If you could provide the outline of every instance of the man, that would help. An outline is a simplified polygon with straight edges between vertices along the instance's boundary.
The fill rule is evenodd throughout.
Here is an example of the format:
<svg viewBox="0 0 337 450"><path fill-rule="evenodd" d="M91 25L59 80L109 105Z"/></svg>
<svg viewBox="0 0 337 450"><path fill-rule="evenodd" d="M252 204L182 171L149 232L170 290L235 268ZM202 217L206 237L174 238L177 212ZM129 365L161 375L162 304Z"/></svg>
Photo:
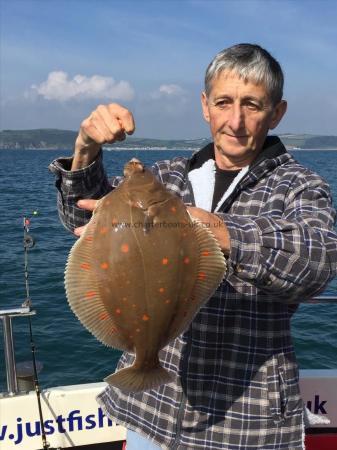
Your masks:
<svg viewBox="0 0 337 450"><path fill-rule="evenodd" d="M145 438L149 448L180 449L251 449L303 449L303 408L298 383L298 370L290 333L290 319L298 301L318 294L336 273L337 237L332 228L335 217L328 186L319 176L298 164L286 150L277 137L267 136L269 130L276 127L286 111L286 102L282 100L283 74L278 62L265 50L256 45L240 44L224 50L216 56L207 69L202 104L204 117L209 124L214 143L208 145L188 159L179 157L154 164L152 170L167 188L181 197L193 215L210 225L227 259L228 269L222 284L211 299L201 309L186 332L165 348L160 355L162 363L171 373L175 381L152 391L129 395L109 386L97 399L109 416L142 436L131 434L130 440L140 449L140 441ZM120 182L120 178L114 178L110 187L104 172L100 145L122 139L136 128L131 113L120 105L99 106L81 125L73 158L53 161L51 168L57 175L59 190L59 211L63 222L71 231L88 220L88 210L94 207L94 200L77 200L99 198ZM119 363L119 368L132 364L132 355L124 353Z"/></svg>

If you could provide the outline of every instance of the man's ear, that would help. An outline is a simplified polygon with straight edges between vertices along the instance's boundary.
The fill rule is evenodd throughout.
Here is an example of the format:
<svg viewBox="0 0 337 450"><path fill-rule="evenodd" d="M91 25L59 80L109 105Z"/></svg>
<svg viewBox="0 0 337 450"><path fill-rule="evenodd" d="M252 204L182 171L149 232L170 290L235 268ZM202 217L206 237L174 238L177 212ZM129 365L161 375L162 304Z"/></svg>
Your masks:
<svg viewBox="0 0 337 450"><path fill-rule="evenodd" d="M210 121L209 110L208 104L208 100L205 92L202 92L201 99L202 108L204 119L208 122Z"/></svg>
<svg viewBox="0 0 337 450"><path fill-rule="evenodd" d="M272 129L276 128L276 127L280 122L286 112L287 108L287 103L285 100L281 100L274 108L272 115L271 122L269 128Z"/></svg>

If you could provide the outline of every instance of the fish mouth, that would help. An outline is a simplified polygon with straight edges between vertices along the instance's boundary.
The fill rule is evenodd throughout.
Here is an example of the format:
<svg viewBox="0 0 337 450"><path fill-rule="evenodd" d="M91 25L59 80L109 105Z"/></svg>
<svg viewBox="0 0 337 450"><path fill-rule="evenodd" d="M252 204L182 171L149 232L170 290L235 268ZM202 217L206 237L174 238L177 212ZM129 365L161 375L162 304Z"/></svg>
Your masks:
<svg viewBox="0 0 337 450"><path fill-rule="evenodd" d="M136 158L133 158L125 164L124 169L124 175L125 177L129 177L133 174L139 172L139 173L144 171L144 165L141 161Z"/></svg>

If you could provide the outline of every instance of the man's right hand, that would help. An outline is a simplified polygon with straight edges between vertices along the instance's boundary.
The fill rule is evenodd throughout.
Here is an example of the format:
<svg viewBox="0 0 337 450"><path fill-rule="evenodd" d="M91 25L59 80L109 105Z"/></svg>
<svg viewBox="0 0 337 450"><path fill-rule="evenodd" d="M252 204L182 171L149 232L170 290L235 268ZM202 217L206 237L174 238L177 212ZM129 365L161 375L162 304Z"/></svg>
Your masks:
<svg viewBox="0 0 337 450"><path fill-rule="evenodd" d="M108 105L99 105L81 124L80 129L75 144L74 158L72 163L71 170L77 170L88 166L96 157L102 145L106 143L111 143L124 140L127 134L132 134L135 129L134 119L132 113L127 109L118 104L113 103Z"/></svg>

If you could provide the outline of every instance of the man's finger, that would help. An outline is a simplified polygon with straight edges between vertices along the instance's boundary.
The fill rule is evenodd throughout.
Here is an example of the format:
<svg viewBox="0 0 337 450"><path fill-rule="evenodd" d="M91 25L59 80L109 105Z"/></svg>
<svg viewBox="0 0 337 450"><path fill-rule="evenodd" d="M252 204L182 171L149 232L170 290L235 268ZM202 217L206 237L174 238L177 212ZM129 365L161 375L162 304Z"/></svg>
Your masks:
<svg viewBox="0 0 337 450"><path fill-rule="evenodd" d="M120 124L123 129L127 134L131 134L134 132L135 128L135 124L134 119L132 114L129 110L125 108L120 105L114 104L109 104L108 107L111 115L112 115L117 118Z"/></svg>
<svg viewBox="0 0 337 450"><path fill-rule="evenodd" d="M94 211L94 210L96 207L98 200L92 199L82 199L77 202L77 206L80 208L85 209L89 211Z"/></svg>
<svg viewBox="0 0 337 450"><path fill-rule="evenodd" d="M97 129L106 137L105 142L112 142L119 138L119 136L124 134L124 127L123 123L119 120L117 116L110 114L108 107L101 104L94 113L95 115L95 119L94 123Z"/></svg>
<svg viewBox="0 0 337 450"><path fill-rule="evenodd" d="M80 237L83 233L84 232L87 225L83 225L85 226L78 227L74 229L74 232L75 236Z"/></svg>

